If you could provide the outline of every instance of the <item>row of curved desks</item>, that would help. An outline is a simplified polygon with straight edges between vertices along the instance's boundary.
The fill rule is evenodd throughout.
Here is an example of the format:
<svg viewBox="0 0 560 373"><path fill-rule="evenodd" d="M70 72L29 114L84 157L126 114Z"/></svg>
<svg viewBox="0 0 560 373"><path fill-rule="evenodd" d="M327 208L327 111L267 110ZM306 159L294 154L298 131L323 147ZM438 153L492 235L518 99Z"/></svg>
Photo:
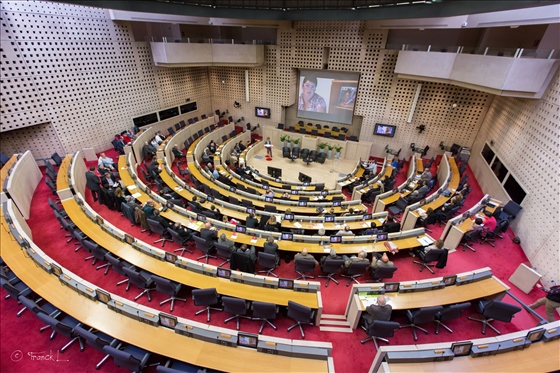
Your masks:
<svg viewBox="0 0 560 373"><path fill-rule="evenodd" d="M253 349L234 348L187 337L162 326L153 326L110 310L106 304L81 296L69 287L62 285L58 278L38 267L20 246L11 233L4 232L1 237L2 258L14 273L30 288L41 297L47 300L59 309L85 324L128 344L134 345L162 356L221 371L236 372L329 372L329 361L324 360L300 358L260 353ZM234 337L238 334L233 330L210 326ZM139 309L145 310L149 314L157 315L159 311L138 305ZM187 325L195 323L185 319L178 319ZM2 216L2 225L7 224Z"/></svg>

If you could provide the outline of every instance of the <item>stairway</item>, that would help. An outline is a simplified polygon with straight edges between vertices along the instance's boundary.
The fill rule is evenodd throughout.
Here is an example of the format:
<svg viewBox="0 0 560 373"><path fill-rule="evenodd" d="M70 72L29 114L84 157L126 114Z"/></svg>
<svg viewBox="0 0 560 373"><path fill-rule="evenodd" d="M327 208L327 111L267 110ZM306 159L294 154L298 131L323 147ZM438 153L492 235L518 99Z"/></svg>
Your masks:
<svg viewBox="0 0 560 373"><path fill-rule="evenodd" d="M350 326L344 315L322 314L319 325L321 331L331 332L335 332L352 333L353 331Z"/></svg>

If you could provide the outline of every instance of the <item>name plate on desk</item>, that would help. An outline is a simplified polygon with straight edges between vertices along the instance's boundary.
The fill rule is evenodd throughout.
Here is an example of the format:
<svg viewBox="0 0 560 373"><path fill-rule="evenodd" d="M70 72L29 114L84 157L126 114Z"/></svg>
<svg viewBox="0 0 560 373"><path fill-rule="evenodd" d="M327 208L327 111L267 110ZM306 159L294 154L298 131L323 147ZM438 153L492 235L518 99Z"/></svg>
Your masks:
<svg viewBox="0 0 560 373"><path fill-rule="evenodd" d="M143 243L137 240L132 245L134 248L142 252L147 255L160 260L164 261L165 259L165 255L163 251L158 251L155 249L151 247L147 246Z"/></svg>
<svg viewBox="0 0 560 373"><path fill-rule="evenodd" d="M515 338L517 339L508 340L480 345L474 345L471 350L471 354L472 358L489 356L508 352L517 350L521 350L531 345L531 341L527 340L525 337Z"/></svg>
<svg viewBox="0 0 560 373"><path fill-rule="evenodd" d="M268 288L278 288L278 279L276 278L271 279L269 278L264 278L264 280L263 287Z"/></svg>
<svg viewBox="0 0 560 373"><path fill-rule="evenodd" d="M409 351L391 351L387 352L386 359L387 363L406 363L435 362L448 361L453 360L454 356L453 352L449 349L443 349L439 350L431 350Z"/></svg>

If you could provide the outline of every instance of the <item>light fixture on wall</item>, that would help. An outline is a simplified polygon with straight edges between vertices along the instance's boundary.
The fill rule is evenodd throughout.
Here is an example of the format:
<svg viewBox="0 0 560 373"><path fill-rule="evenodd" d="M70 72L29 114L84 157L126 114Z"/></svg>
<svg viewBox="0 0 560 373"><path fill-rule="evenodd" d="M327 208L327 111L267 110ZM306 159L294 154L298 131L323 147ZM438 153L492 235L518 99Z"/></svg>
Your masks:
<svg viewBox="0 0 560 373"><path fill-rule="evenodd" d="M239 102L235 101L234 104L234 108L240 108L241 106Z"/></svg>

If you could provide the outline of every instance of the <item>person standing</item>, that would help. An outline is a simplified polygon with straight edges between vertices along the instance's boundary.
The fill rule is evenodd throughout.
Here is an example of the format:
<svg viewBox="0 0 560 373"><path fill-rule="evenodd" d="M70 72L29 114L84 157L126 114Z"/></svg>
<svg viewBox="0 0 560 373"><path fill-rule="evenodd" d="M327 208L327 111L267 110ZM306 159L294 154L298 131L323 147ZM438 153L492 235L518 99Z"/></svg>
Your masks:
<svg viewBox="0 0 560 373"><path fill-rule="evenodd" d="M554 321L554 314L556 309L560 307L560 285L555 285L550 288L547 292L546 296L537 300L537 301L530 305L529 304L529 308L535 309L545 304L546 317L549 323Z"/></svg>
<svg viewBox="0 0 560 373"><path fill-rule="evenodd" d="M271 159L272 157L272 143L270 139L270 137L267 137L265 141L264 146L266 148L267 154Z"/></svg>
<svg viewBox="0 0 560 373"><path fill-rule="evenodd" d="M95 174L95 167L91 166L85 175L86 177L86 184L87 188L91 191L92 196L95 202L99 199L100 187L100 181L99 177Z"/></svg>

